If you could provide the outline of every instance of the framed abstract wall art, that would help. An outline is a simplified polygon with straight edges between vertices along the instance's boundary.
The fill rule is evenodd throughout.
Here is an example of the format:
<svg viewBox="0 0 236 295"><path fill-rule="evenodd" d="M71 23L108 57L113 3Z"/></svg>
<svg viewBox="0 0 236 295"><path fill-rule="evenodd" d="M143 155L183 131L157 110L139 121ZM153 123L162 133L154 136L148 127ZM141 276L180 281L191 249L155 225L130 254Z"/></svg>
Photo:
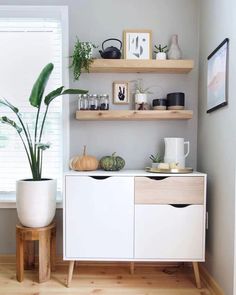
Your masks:
<svg viewBox="0 0 236 295"><path fill-rule="evenodd" d="M123 33L124 55L124 59L141 59L139 60L146 59L151 59L152 57L152 34L151 30L125 30Z"/></svg>
<svg viewBox="0 0 236 295"><path fill-rule="evenodd" d="M125 104L129 104L129 85L128 81L114 81L113 84L113 104L120 104L124 105Z"/></svg>
<svg viewBox="0 0 236 295"><path fill-rule="evenodd" d="M217 109L227 105L227 93L228 71L228 56L229 40L227 37L208 57L208 62L207 85L207 114Z"/></svg>

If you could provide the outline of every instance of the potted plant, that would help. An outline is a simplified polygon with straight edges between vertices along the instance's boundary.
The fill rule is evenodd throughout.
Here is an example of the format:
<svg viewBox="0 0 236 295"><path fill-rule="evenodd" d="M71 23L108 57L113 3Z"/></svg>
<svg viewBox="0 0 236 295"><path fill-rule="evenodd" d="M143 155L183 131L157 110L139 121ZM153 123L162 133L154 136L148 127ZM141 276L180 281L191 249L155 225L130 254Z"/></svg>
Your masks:
<svg viewBox="0 0 236 295"><path fill-rule="evenodd" d="M135 89L135 109L142 110L150 109L149 108L148 99L147 100L148 94L149 94L153 93L149 91L150 87L144 88L143 85L143 81L142 79L138 79L134 81L136 82Z"/></svg>
<svg viewBox="0 0 236 295"><path fill-rule="evenodd" d="M43 132L50 104L56 97L69 94L84 94L88 91L77 89L66 89L62 86L52 91L45 96L44 93L48 80L53 70L53 64L49 63L44 67L33 86L29 99L31 106L36 109L35 121L33 134L31 134L27 123L25 123L18 108L5 99L0 99L0 105L7 107L14 113L17 119L16 122L6 116L0 117L0 122L9 125L15 129L21 140L25 150L32 175L32 179L25 179L17 181L16 188L16 197L17 211L20 222L24 225L30 227L40 227L48 225L52 220L55 214L56 204L56 180L50 179L46 179L42 177L43 152L51 146L47 143L43 143ZM42 110L42 102L45 106L45 110ZM42 117L42 121L38 119Z"/></svg>
<svg viewBox="0 0 236 295"><path fill-rule="evenodd" d="M156 50L154 50L154 53L156 53L156 59L162 60L166 60L167 56L168 49L167 45L163 47L162 47L160 43L158 47L157 45L154 46Z"/></svg>
<svg viewBox="0 0 236 295"><path fill-rule="evenodd" d="M159 165L159 163L163 162L162 161L162 157L157 153L154 157L154 155L152 155L148 158L152 161L152 168L157 169Z"/></svg>
<svg viewBox="0 0 236 295"><path fill-rule="evenodd" d="M82 70L83 69L87 72L89 72L89 68L91 64L93 61L92 57L92 53L94 48L98 47L90 42L82 42L77 38L72 56L69 57L72 58L72 62L70 66L73 70L74 80L79 80Z"/></svg>

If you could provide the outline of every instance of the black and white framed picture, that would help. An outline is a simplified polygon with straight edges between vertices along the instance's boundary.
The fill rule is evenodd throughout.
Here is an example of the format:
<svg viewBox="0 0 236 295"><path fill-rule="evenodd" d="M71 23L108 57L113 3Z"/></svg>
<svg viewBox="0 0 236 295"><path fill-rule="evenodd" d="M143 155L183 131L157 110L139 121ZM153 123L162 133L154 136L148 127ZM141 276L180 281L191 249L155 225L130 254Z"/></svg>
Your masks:
<svg viewBox="0 0 236 295"><path fill-rule="evenodd" d="M139 60L146 59L151 59L152 53L152 34L151 30L126 30L123 32L124 50L124 58L127 59L141 59Z"/></svg>
<svg viewBox="0 0 236 295"><path fill-rule="evenodd" d="M113 104L129 104L129 85L128 81L114 81L113 84Z"/></svg>
<svg viewBox="0 0 236 295"><path fill-rule="evenodd" d="M227 37L208 57L208 66L207 89L207 114L217 109L227 105L227 93L228 71L228 54L229 40Z"/></svg>

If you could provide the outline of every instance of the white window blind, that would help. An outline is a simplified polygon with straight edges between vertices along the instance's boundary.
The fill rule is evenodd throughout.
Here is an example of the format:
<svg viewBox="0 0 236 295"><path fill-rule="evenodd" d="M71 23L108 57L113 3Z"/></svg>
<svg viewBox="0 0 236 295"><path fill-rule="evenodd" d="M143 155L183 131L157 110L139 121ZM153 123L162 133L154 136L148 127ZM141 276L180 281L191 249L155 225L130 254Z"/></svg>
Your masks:
<svg viewBox="0 0 236 295"><path fill-rule="evenodd" d="M28 100L33 84L44 66L50 62L54 63L54 69L47 86L45 94L62 85L62 38L61 23L58 19L36 18L0 18L0 98L5 98L18 108L22 114L23 119L28 122L31 133L34 128L35 116L37 109L31 106ZM15 183L17 179L31 178L30 168L25 153L24 149L17 133L12 127L0 123L0 191L6 192L15 191ZM44 152L43 178L56 178L58 181L58 189L61 190L62 158L62 102L59 97L51 103L47 119L44 130L43 143L51 142L51 147ZM5 115L18 122L16 118L9 109L0 106L0 116Z"/></svg>

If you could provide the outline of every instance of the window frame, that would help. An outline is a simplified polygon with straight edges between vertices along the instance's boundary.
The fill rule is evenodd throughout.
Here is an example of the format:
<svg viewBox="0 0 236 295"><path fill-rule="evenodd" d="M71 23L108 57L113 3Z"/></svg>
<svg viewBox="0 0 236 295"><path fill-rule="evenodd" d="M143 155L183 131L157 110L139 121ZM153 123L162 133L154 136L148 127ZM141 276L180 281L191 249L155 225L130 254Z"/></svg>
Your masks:
<svg viewBox="0 0 236 295"><path fill-rule="evenodd" d="M68 12L68 6L39 6L25 5L21 6L17 5L0 5L0 17L8 18L18 17L27 18L25 17L35 18L46 17L50 18L51 17L59 19L61 23L62 33L62 54L61 58L62 72L62 85L69 89L69 47ZM62 120L63 124L61 124L62 130L62 140L63 144L62 151L63 158L62 159L62 174L68 169L69 155L70 146L69 111L69 100L65 96L62 100ZM16 196L15 192L0 192L0 208L16 208ZM62 192L58 192L57 197L57 207L62 209ZM63 175L60 176L63 178Z"/></svg>

